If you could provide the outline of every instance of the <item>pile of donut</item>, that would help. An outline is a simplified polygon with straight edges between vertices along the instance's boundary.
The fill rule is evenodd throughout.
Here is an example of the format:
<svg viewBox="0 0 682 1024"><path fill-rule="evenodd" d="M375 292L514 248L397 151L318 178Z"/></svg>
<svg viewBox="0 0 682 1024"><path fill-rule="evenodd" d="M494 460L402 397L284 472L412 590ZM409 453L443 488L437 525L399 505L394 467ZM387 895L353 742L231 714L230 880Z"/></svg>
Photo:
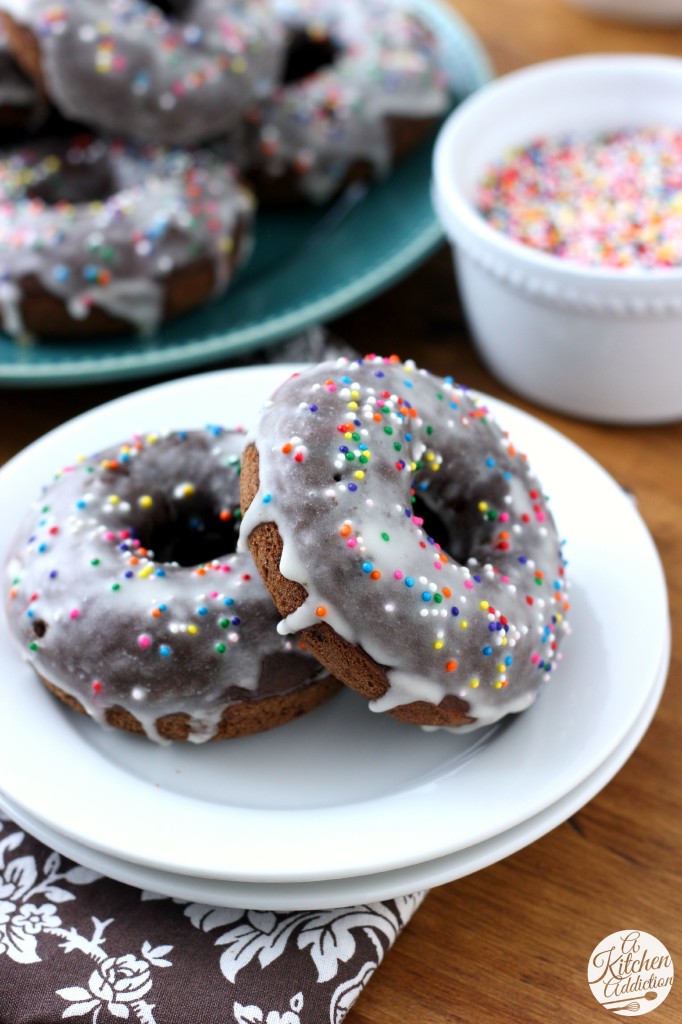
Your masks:
<svg viewBox="0 0 682 1024"><path fill-rule="evenodd" d="M36 675L64 702L95 719L158 740L203 740L241 736L287 722L322 703L344 683L371 701L371 708L417 726L474 729L528 708L554 673L569 623L563 547L545 495L522 453L493 419L486 405L463 387L393 358L370 357L314 364L282 383L267 403L251 436L218 427L142 435L65 466L44 490L9 548L5 593L9 628Z"/></svg>
<svg viewBox="0 0 682 1024"><path fill-rule="evenodd" d="M251 249L254 194L263 202L328 201L352 181L385 176L394 160L415 148L446 109L450 99L434 36L407 0L133 0L0 0L0 132L13 136L0 155L0 326L13 336L91 337L136 331L150 334L162 323L223 292Z"/></svg>

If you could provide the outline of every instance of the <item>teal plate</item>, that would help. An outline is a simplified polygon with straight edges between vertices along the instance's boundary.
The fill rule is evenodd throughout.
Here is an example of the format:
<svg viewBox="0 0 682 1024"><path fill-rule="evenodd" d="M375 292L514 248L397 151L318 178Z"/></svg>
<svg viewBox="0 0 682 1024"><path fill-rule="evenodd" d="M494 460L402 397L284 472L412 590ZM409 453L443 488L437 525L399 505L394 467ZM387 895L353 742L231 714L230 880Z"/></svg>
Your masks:
<svg viewBox="0 0 682 1024"><path fill-rule="evenodd" d="M130 379L188 370L267 346L355 307L399 279L434 250L443 237L431 205L430 188L432 142L426 143L396 168L389 178L373 185L362 194L348 193L330 207L289 211L265 211L257 217L254 253L231 290L223 297L164 327L151 338L131 337L19 344L0 334L0 385L21 387L58 386ZM469 27L454 11L433 0L413 0L440 40L455 97L459 102L493 77L487 56Z"/></svg>

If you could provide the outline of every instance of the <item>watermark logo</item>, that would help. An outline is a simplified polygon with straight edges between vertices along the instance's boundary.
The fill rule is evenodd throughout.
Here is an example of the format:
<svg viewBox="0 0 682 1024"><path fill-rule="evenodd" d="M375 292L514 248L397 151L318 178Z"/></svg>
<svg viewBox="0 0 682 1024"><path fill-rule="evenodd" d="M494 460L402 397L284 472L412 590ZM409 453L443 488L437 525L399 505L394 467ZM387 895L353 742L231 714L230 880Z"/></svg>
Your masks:
<svg viewBox="0 0 682 1024"><path fill-rule="evenodd" d="M643 1015L656 1009L667 997L671 990L674 978L674 969L672 959L666 947L654 935L638 930L631 930L612 933L598 944L591 954L588 965L588 982L594 996L604 1008L617 1015L626 1017Z"/></svg>

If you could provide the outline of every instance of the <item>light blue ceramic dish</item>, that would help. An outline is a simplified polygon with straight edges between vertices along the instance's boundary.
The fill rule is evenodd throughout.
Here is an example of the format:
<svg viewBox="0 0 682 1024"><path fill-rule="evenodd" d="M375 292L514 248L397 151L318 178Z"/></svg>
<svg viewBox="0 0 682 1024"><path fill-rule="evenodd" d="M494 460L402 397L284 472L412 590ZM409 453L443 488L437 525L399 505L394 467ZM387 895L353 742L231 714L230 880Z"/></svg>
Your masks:
<svg viewBox="0 0 682 1024"><path fill-rule="evenodd" d="M180 372L229 358L276 342L360 304L399 279L434 250L443 237L430 201L431 145L429 141L396 169L390 178L369 188L363 196L332 208L261 213L256 223L256 244L252 257L228 295L165 327L151 338L130 337L73 343L39 341L25 347L0 334L0 386L33 387L95 383ZM451 9L434 0L415 0L415 4L433 26L441 44L456 100L462 100L493 77L486 54L467 24Z"/></svg>

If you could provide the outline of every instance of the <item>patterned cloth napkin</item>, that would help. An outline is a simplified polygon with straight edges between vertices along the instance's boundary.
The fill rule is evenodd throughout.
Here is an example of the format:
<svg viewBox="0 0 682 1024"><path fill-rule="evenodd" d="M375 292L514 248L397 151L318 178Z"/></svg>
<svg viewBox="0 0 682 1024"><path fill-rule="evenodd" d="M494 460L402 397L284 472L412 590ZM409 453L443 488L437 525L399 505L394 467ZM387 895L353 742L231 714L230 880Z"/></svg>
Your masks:
<svg viewBox="0 0 682 1024"><path fill-rule="evenodd" d="M338 1024L345 1016L424 897L424 892L378 903L333 910L278 913L213 907L165 897L115 882L58 855L0 814L0 1024L55 1024L71 1017L92 1024L126 1020L143 1024Z"/></svg>

